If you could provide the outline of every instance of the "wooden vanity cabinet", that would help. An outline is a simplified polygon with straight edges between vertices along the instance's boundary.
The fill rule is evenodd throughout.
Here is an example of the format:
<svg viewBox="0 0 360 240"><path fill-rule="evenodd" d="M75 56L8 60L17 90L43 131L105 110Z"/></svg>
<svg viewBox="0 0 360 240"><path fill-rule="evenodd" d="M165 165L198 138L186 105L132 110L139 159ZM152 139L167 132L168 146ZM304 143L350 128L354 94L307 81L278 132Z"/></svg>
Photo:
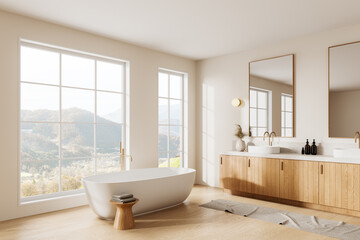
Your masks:
<svg viewBox="0 0 360 240"><path fill-rule="evenodd" d="M358 164L333 163L327 162L322 162L318 164L320 168L319 183L319 204L329 206L353 210L360 211L360 165Z"/></svg>
<svg viewBox="0 0 360 240"><path fill-rule="evenodd" d="M319 166L318 162L306 161L290 160L286 160L280 159L280 198L298 201L312 203L318 203L319 180L318 181L319 173Z"/></svg>
<svg viewBox="0 0 360 240"><path fill-rule="evenodd" d="M222 155L220 159L220 186L225 189L233 190L235 192L244 192L275 197L279 197L279 160L275 159L263 158L234 156Z"/></svg>
<svg viewBox="0 0 360 240"><path fill-rule="evenodd" d="M220 178L221 187L228 190L233 194L252 197L300 206L304 206L316 209L360 217L360 164L337 163L297 160L263 158L257 157L251 157L233 156L221 155Z"/></svg>
<svg viewBox="0 0 360 240"><path fill-rule="evenodd" d="M279 159L263 158L253 157L249 157L248 160L247 182L247 186L246 190L248 193L252 193L262 195L274 197L279 197Z"/></svg>
<svg viewBox="0 0 360 240"><path fill-rule="evenodd" d="M233 156L222 155L220 159L220 186L223 188L237 191L244 192L246 191L247 175L247 158L245 157Z"/></svg>

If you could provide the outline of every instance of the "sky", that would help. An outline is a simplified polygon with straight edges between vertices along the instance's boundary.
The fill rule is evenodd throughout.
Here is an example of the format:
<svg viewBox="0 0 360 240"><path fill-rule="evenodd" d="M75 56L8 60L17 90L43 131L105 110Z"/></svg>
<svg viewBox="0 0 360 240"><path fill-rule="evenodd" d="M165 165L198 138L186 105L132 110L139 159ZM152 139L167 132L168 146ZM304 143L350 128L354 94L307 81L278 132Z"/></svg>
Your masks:
<svg viewBox="0 0 360 240"><path fill-rule="evenodd" d="M44 109L53 110L59 110L60 106L60 89L59 85L61 80L62 86L61 90L62 100L61 104L63 109L75 107L83 109L91 112L95 112L95 85L97 85L97 111L98 115L103 116L117 111L122 105L122 94L124 82L124 65L107 62L107 60L101 61L83 57L66 54L62 54L46 50L22 46L21 53L21 109L32 110ZM41 85L31 83L40 83Z"/></svg>

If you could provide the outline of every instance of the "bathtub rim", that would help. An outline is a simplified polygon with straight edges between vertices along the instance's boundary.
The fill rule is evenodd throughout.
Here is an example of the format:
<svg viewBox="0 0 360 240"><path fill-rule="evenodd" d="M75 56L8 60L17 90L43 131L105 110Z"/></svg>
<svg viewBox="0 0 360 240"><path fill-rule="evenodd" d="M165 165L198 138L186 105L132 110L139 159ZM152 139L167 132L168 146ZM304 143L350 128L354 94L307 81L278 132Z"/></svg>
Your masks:
<svg viewBox="0 0 360 240"><path fill-rule="evenodd" d="M82 178L82 182L84 183L86 182L100 184L110 184L125 183L136 182L152 180L159 179L174 177L188 174L195 173L196 175L196 169L190 168L180 168L174 167L162 168L156 167L158 168L148 168L132 169L125 171L119 171L110 173L106 173L102 174L89 176ZM102 177L100 176L115 174L113 175L125 172L140 170L150 170L152 169L163 169L180 170L185 170L185 172L183 172L168 176L158 177L153 177L144 179L140 179L123 181L101 181L91 180L91 178Z"/></svg>

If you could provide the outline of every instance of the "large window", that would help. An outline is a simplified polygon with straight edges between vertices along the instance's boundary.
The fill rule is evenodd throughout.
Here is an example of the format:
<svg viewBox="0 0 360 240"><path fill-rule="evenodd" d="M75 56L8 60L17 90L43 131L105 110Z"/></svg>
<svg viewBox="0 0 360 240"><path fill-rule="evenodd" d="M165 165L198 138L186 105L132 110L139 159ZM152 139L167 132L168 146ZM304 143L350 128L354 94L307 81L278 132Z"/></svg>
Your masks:
<svg viewBox="0 0 360 240"><path fill-rule="evenodd" d="M125 133L125 62L114 59L31 43L26 41L21 41L20 54L20 94L21 100L20 135L21 139L20 144L20 188L22 201L26 201L73 193L82 188L81 179L86 176L120 170L119 157L119 142L126 140Z"/></svg>
<svg viewBox="0 0 360 240"><path fill-rule="evenodd" d="M284 94L282 94L281 97L281 136L286 137L293 137L293 99L292 95Z"/></svg>
<svg viewBox="0 0 360 240"><path fill-rule="evenodd" d="M159 167L180 167L184 166L184 84L185 75L171 71L159 70L158 77L158 124L159 122L158 131L158 163Z"/></svg>
<svg viewBox="0 0 360 240"><path fill-rule="evenodd" d="M269 129L270 123L269 125L269 120L271 119L269 115L270 114L269 107L269 91L267 91L259 89L251 88L250 91L250 127L251 135L254 136L263 136L264 132L267 131L272 131Z"/></svg>

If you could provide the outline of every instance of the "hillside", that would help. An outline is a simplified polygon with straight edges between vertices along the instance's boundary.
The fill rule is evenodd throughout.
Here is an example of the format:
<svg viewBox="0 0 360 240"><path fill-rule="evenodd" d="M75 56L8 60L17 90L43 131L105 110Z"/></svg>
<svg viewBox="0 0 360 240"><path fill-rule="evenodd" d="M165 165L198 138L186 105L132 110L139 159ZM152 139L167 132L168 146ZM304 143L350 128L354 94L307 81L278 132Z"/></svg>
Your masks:
<svg viewBox="0 0 360 240"><path fill-rule="evenodd" d="M74 108L63 110L63 120L69 123L62 123L62 150L63 158L86 157L90 157L94 155L94 125L90 124L75 124L71 122L84 122L89 123L94 122L94 114L85 110ZM59 123L53 123L39 124L31 123L21 123L21 157L22 161L47 160L59 158ZM98 121L102 123L97 125L96 142L98 154L119 154L119 142L121 141L122 131L121 125L115 123L99 116ZM37 110L33 111L27 110L21 110L21 121L40 121L55 122L59 121L59 114L57 111L45 110ZM180 141L179 132L171 132L170 151L175 151L179 148ZM167 136L160 132L159 139L159 151L166 151L167 147Z"/></svg>
<svg viewBox="0 0 360 240"><path fill-rule="evenodd" d="M63 110L63 120L70 123L62 123L62 136L63 158L84 157L88 157L94 154L94 124L75 124L70 122L94 122L94 114L90 112L75 108ZM22 160L33 160L58 159L59 124L55 123L42 124L26 123L22 123L21 128L21 138L22 142L21 153ZM98 124L96 138L98 153L113 153L119 151L119 144L122 134L122 130L121 126L98 116L98 118L103 124ZM58 111L40 110L32 111L22 110L21 115L22 121L58 121Z"/></svg>

